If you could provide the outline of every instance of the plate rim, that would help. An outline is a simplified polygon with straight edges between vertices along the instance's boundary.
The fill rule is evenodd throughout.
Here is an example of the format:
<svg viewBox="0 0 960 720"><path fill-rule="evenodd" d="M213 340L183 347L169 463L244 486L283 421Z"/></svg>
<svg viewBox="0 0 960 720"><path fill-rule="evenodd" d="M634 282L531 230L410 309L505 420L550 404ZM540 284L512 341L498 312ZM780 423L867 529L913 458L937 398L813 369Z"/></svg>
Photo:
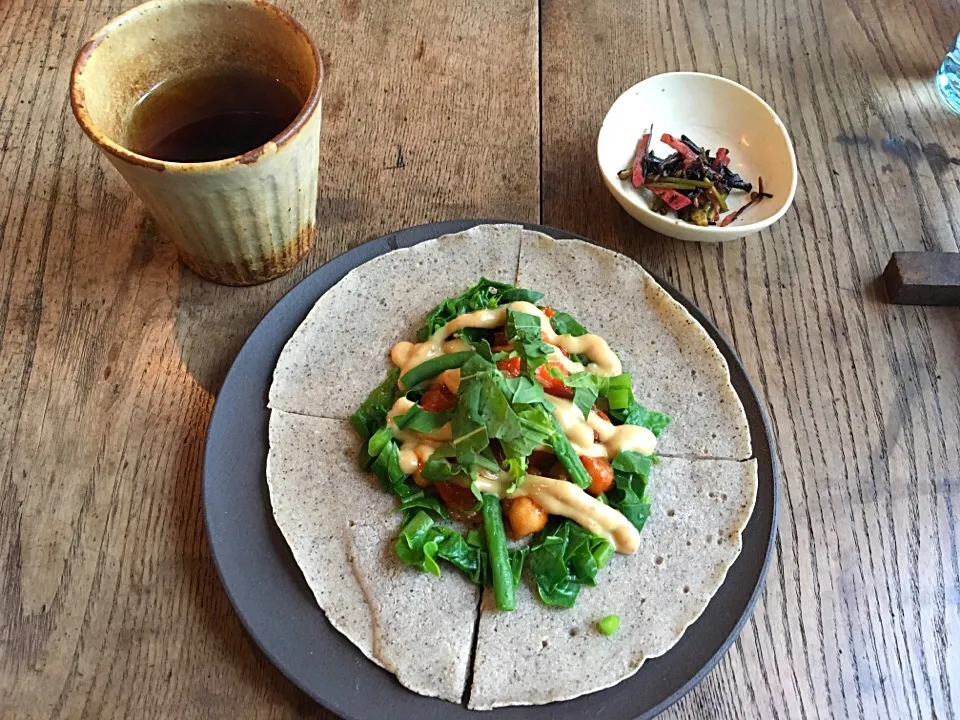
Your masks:
<svg viewBox="0 0 960 720"><path fill-rule="evenodd" d="M216 451L222 426L232 427L224 417L235 398L233 392L247 362L255 362L261 353L257 346L275 320L304 297L307 306L293 327L294 331L316 301L350 271L383 254L483 224L512 224L559 239L573 239L604 247L590 239L571 232L541 224L498 219L465 219L426 223L402 229L364 241L323 263L287 291L262 317L239 350L220 386L205 437L202 474L202 499L205 535L220 582L245 631L271 663L293 684L320 705L348 720L362 720L369 716L314 690L261 635L269 630L253 626L248 615L238 603L238 591L226 569L224 549L218 542L218 520L213 514L211 498L215 490L212 477L221 460ZM720 645L690 677L665 698L631 718L638 720L653 718L678 701L704 679L736 641L760 597L775 552L779 503L779 469L772 430L764 407L735 349L707 316L690 299L657 274L643 268L700 323L717 346L730 368L731 381L745 409L750 429L753 454L758 463L758 502L764 483L764 463L769 475L770 507L769 530L756 580L739 616ZM321 623L331 631L334 642L355 653L372 673L386 673L403 694L435 706L422 717L445 717L450 714L490 718L525 717L545 711L551 717L582 717L564 710L579 700L598 696L639 680L643 668L666 657L695 630L729 580L729 575L744 556L745 543L714 596L694 622L689 625L675 645L663 655L646 660L639 670L611 687L574 698L536 706L510 706L484 711L469 710L461 704L421 696L401 686L394 676L373 663L332 626L308 588L307 592ZM258 431L267 431L270 413L264 396L261 415L257 420ZM331 275L332 281L315 297L310 289L322 275ZM263 452L263 463L258 469L262 495L266 495L266 485L263 481L266 456ZM266 498L267 522L278 533ZM744 536L755 523L757 505L743 533ZM299 570L293 582L307 586ZM271 382L275 360L268 371L267 390ZM376 707L375 700L366 699L368 710ZM277 356L289 338L289 334L282 338ZM279 553L290 552L285 543ZM377 707L381 714L388 709Z"/></svg>

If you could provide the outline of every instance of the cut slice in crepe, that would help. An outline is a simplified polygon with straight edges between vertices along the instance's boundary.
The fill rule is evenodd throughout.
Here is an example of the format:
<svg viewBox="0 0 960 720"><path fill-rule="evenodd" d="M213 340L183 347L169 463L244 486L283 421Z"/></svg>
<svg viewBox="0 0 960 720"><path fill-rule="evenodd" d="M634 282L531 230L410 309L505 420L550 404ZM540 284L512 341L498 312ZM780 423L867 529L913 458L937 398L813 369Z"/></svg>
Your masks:
<svg viewBox="0 0 960 720"><path fill-rule="evenodd" d="M632 375L635 396L640 403L669 415L674 419L658 444L658 454L683 456L746 459L752 455L749 430L742 404L730 383L729 368L717 347L701 325L638 264L618 253L578 240L557 240L536 232L524 231L517 285L546 292L546 302L575 316L589 331L603 337L620 356L624 370Z"/></svg>
<svg viewBox="0 0 960 720"><path fill-rule="evenodd" d="M519 588L516 611L497 612L488 591L482 604L469 706L474 709L490 709L498 706L539 704L572 698L611 686L635 673L646 659L662 655L680 639L686 628L700 616L741 551L741 534L752 512L757 488L756 461L692 460L665 458L652 475L649 487L652 508L636 554L615 556L599 574L596 587L583 588L575 606L568 610L546 607L524 583ZM597 620L611 614L619 616L621 626L611 638L596 630Z"/></svg>
<svg viewBox="0 0 960 720"><path fill-rule="evenodd" d="M359 440L347 421L313 418L274 410L271 415L267 479L274 517L319 604L331 623L369 658L397 675L400 682L415 692L459 703L465 688L480 590L450 568L439 578L403 566L393 551L399 522L395 498L381 489L374 478L357 467ZM430 627L430 652L423 652L423 628Z"/></svg>

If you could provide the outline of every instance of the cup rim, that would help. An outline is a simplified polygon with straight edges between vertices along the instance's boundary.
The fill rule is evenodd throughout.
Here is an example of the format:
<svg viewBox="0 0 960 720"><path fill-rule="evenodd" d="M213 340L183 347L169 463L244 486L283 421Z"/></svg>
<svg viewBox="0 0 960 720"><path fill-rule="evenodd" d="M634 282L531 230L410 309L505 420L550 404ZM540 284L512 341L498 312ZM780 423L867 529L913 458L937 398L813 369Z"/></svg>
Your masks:
<svg viewBox="0 0 960 720"><path fill-rule="evenodd" d="M269 145L275 145L278 149L284 145L307 123L320 105L324 75L324 67L320 53L313 39L301 23L286 11L264 0L234 0L234 3L247 5L270 13L289 26L306 41L313 55L317 70L317 76L309 95L295 118L274 137L263 144L247 151L242 154L205 162L178 162L161 160L137 153L112 140L99 130L87 111L84 92L79 81L88 61L98 46L114 31L149 8L160 9L173 5L184 4L192 0L150 0L119 14L102 27L82 45L73 63L70 78L70 100L73 113L78 123L87 136L102 150L128 163L158 170L189 172L223 169L237 165L251 164L264 154Z"/></svg>

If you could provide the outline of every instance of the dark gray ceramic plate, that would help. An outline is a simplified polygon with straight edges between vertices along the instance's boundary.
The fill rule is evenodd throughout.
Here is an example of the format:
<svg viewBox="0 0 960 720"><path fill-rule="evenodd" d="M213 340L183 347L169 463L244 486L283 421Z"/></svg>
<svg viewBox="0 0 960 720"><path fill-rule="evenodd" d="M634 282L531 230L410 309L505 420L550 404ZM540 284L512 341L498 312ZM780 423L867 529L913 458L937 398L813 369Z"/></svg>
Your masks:
<svg viewBox="0 0 960 720"><path fill-rule="evenodd" d="M653 717L685 694L707 674L737 637L758 596L773 551L776 527L777 489L774 448L762 407L736 355L709 320L675 289L658 280L705 327L729 363L733 383L745 407L759 469L759 489L754 512L743 536L743 551L700 619L690 626L679 643L664 656L646 662L634 676L609 689L569 701L534 707L505 708L481 713L447 702L421 696L402 688L393 675L376 666L325 620L272 517L265 479L269 412L266 406L273 370L282 348L317 299L350 270L379 255L445 234L461 231L482 221L441 222L407 229L360 245L321 267L290 291L264 318L241 349L219 393L208 432L204 463L204 508L209 542L224 586L244 626L270 660L294 683L323 706L350 720L469 718L489 720L555 720L602 717L606 720L630 720ZM576 235L536 225L525 226L561 239Z"/></svg>

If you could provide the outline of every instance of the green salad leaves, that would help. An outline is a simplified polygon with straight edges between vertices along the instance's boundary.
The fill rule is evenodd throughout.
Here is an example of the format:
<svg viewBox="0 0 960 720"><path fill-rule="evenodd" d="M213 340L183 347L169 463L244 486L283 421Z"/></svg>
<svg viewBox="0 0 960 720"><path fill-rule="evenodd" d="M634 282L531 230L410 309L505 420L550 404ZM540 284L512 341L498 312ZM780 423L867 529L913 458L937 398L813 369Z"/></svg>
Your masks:
<svg viewBox="0 0 960 720"><path fill-rule="evenodd" d="M404 518L394 550L404 564L438 576L443 562L455 567L474 583L492 587L498 608L506 611L515 607L517 587L525 564L543 602L552 606L572 608L582 587L595 585L598 573L616 552L611 543L568 519L553 515L525 548L509 548L499 497L479 491L481 474L498 479L508 496L522 487L530 472L546 472L530 462L535 452L550 449L569 480L582 489L591 486L591 476L555 416L543 383L551 379L550 392L558 394L564 389L585 418L595 409L606 413L613 423L644 426L659 437L671 419L636 402L629 373L603 378L586 370L568 375L548 361L555 348L543 340L540 317L508 308L503 331L468 327L456 334L469 348L431 358L401 374L395 367L349 419L363 441L359 462L373 473L385 489L397 495ZM618 510L640 532L651 512L647 486L656 457L623 450L610 462L614 483L596 499ZM460 295L443 301L429 313L416 338L422 343L459 315L521 301L537 304L543 294L484 278ZM401 467L400 444L395 434L448 432L449 440L438 444L430 457L418 467L418 487ZM431 484L447 483L445 494L469 487L477 501L472 509L482 520L482 529L463 533L443 523L451 518L447 508ZM427 405L430 380L451 367L461 370L455 403ZM549 321L557 334L579 336L588 331L567 313L554 310ZM402 395L413 404L387 422L388 413ZM587 367L591 359L576 354L570 359ZM459 504L470 506L470 494Z"/></svg>
<svg viewBox="0 0 960 720"><path fill-rule="evenodd" d="M620 511L638 531L642 531L650 510L650 504L646 489L654 458L634 452L620 451L611 463L614 470L614 487L607 491L605 495L610 506Z"/></svg>
<svg viewBox="0 0 960 720"><path fill-rule="evenodd" d="M536 303L543 297L543 293L516 287L481 277L477 284L469 288L460 295L443 301L429 313L424 324L417 332L417 340L422 342L451 320L463 314L496 307L518 301Z"/></svg>
<svg viewBox="0 0 960 720"><path fill-rule="evenodd" d="M548 605L568 608L574 605L583 585L595 585L597 573L615 554L613 546L606 540L591 534L569 519L555 517L535 536L531 544L529 566L533 574L541 600Z"/></svg>

